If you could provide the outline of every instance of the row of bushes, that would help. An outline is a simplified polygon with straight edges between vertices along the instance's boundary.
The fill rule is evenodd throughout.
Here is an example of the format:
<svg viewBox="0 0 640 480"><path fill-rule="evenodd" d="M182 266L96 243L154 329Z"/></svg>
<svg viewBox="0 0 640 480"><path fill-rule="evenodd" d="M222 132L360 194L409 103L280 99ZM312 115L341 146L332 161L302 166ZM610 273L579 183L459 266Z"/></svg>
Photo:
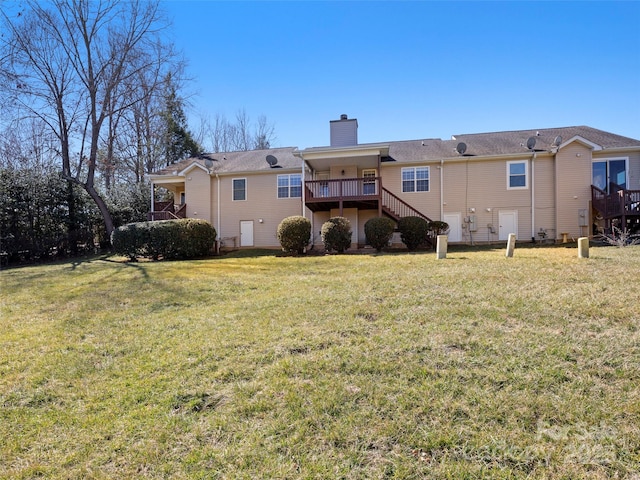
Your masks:
<svg viewBox="0 0 640 480"><path fill-rule="evenodd" d="M202 257L212 253L217 232L209 222L198 219L180 219L173 220L131 223L120 227L114 230L111 237L111 242L115 253L134 260L138 257L147 257L156 260L160 258L167 259L182 259Z"/></svg>
<svg viewBox="0 0 640 480"><path fill-rule="evenodd" d="M434 237L448 230L448 224L440 221L429 222L420 217L410 216L401 218L398 222L397 227L401 235L401 240L411 252L415 250L426 243L428 237ZM278 226L277 236L282 248L285 252L301 254L310 243L311 233L311 220L301 216L293 216L284 219ZM322 240L326 251L334 251L341 253L350 246L352 232L350 222L345 217L333 217L323 224L321 231ZM379 252L389 244L395 230L395 221L385 217L379 217L368 220L364 226L367 243Z"/></svg>

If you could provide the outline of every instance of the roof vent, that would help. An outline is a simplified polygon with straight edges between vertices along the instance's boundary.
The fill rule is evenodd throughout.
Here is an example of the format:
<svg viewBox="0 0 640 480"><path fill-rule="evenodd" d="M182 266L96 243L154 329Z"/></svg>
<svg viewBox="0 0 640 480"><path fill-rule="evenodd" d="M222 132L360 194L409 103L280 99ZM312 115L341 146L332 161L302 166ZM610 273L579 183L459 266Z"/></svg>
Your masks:
<svg viewBox="0 0 640 480"><path fill-rule="evenodd" d="M341 120L346 120L348 119L348 115L346 114L341 114L340 119Z"/></svg>

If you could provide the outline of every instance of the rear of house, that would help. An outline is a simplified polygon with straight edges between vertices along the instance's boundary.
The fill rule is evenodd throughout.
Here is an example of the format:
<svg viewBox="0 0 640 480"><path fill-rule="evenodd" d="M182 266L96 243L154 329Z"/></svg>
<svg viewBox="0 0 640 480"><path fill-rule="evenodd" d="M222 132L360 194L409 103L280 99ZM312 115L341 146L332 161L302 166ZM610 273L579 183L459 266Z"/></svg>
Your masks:
<svg viewBox="0 0 640 480"><path fill-rule="evenodd" d="M173 194L173 204L153 201L150 218L157 219L177 214L209 220L215 227L223 246L278 248L276 229L283 218L301 214L312 220L314 245L321 245L320 232L322 224L332 216L344 216L352 222L352 247L365 246L364 224L371 218L385 215L395 220L410 215L447 222L450 226L448 242L473 244L503 241L513 232L519 241L557 241L589 235L614 226L640 230L640 141L587 127L571 127L461 135L456 135L447 140L435 139L358 144L358 121L343 114L339 120L330 121L330 145L299 150L294 147L203 155L174 164L151 176L154 187L163 187ZM170 211L166 216L157 209L156 204ZM393 242L401 243L397 234Z"/></svg>

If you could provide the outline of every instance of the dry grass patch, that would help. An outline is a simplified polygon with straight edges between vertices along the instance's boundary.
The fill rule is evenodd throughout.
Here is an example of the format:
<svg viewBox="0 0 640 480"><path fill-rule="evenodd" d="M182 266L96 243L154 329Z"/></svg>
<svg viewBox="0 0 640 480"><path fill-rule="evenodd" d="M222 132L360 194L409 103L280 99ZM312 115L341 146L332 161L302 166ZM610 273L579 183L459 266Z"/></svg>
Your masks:
<svg viewBox="0 0 640 480"><path fill-rule="evenodd" d="M447 259L438 261L433 254L282 257L270 254L228 256L209 260L129 264L110 258L7 270L2 275L0 390L0 478L396 478L638 478L640 459L640 294L636 284L640 263L640 248L592 248L590 260L578 259L574 248L517 248L515 258L505 259L503 250L451 251Z"/></svg>

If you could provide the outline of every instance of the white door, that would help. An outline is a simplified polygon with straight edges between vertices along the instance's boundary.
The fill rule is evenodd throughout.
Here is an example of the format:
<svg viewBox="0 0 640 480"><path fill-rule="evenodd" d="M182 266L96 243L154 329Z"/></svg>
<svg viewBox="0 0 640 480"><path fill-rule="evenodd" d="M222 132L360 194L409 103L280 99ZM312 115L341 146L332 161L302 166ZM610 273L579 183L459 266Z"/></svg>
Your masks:
<svg viewBox="0 0 640 480"><path fill-rule="evenodd" d="M512 211L499 211L499 240L508 240L508 236L512 233L516 234L516 240L517 238L518 222L517 215L517 211Z"/></svg>
<svg viewBox="0 0 640 480"><path fill-rule="evenodd" d="M253 233L254 227L254 221L240 221L240 246L254 246L254 237Z"/></svg>
<svg viewBox="0 0 640 480"><path fill-rule="evenodd" d="M452 213L450 214L444 214L443 221L449 225L449 232L447 233L448 237L448 242L462 242L461 213Z"/></svg>

